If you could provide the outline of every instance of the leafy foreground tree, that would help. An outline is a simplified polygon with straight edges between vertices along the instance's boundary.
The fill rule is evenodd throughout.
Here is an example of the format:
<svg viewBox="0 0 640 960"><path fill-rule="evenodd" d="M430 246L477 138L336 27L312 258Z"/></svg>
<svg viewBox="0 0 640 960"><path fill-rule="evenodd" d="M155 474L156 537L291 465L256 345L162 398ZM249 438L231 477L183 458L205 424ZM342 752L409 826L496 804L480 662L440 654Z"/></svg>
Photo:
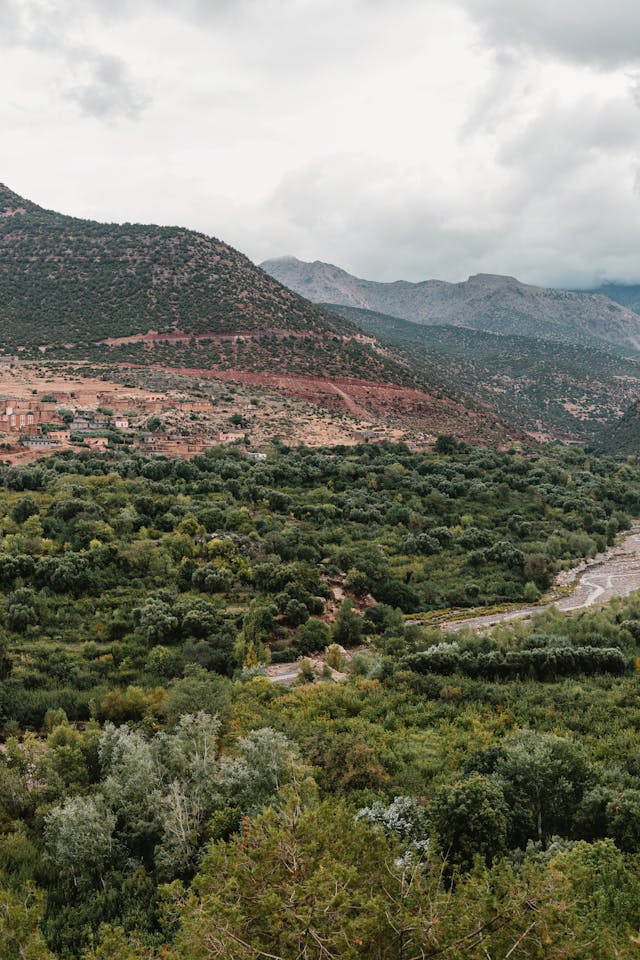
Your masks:
<svg viewBox="0 0 640 960"><path fill-rule="evenodd" d="M405 816L382 815L381 811L355 819L347 804L332 799L300 808L298 797L292 795L282 807L269 809L255 820L245 822L241 835L212 845L187 896L175 884L166 889L165 915L178 920L179 928L167 955L172 960L259 960L425 960L437 957L475 960L514 957L520 960L630 960L637 955L636 931L640 916L638 877L612 842L566 844L566 849L527 859L518 870L501 861L489 869L478 861L471 873L455 875L451 885L443 878L443 863L437 855L421 856L407 841L412 827ZM138 953L117 954L124 960L138 958ZM403 824L400 831L393 830L393 821Z"/></svg>
<svg viewBox="0 0 640 960"><path fill-rule="evenodd" d="M18 891L0 889L0 955L3 960L55 960L54 955L48 950L38 925L42 907L42 896L30 885Z"/></svg>

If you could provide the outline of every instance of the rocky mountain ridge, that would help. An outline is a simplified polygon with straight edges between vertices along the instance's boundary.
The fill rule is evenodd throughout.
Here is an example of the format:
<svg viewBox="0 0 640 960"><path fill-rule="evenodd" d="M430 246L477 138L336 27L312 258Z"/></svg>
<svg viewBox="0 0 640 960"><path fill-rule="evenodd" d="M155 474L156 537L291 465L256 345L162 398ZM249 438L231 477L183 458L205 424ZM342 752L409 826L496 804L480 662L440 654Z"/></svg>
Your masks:
<svg viewBox="0 0 640 960"><path fill-rule="evenodd" d="M477 274L460 283L431 280L419 282L398 281L386 283L366 280L351 275L337 266L319 261L308 263L291 256L263 261L261 267L273 277L314 302L332 303L376 311L417 323L466 327L499 334L535 337L601 347L618 351L640 351L640 318L631 310L601 295L537 287L523 283L512 277L489 274Z"/></svg>

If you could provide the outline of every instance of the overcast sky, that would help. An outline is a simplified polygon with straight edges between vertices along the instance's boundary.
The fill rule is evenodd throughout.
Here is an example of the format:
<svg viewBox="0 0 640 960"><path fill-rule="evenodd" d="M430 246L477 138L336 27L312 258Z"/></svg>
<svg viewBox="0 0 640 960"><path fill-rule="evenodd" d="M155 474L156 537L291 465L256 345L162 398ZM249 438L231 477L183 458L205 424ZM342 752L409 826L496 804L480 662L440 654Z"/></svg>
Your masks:
<svg viewBox="0 0 640 960"><path fill-rule="evenodd" d="M640 281L640 5L636 0L197 0L0 0L0 181L43 206L101 220L177 223L223 238L257 261L282 254L330 261L370 279L463 279L476 272L508 273L528 282L556 285L588 285L603 280Z"/></svg>

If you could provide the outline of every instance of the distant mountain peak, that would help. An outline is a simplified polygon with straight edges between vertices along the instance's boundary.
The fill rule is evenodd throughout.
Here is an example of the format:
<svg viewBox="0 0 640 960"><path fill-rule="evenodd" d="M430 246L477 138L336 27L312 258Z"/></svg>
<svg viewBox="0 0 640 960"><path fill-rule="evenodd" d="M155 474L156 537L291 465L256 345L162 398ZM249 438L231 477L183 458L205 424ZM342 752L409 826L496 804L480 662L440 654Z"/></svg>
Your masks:
<svg viewBox="0 0 640 960"><path fill-rule="evenodd" d="M476 283L496 285L513 285L524 286L524 284L514 276L488 273L478 273L469 276L467 283Z"/></svg>
<svg viewBox="0 0 640 960"><path fill-rule="evenodd" d="M292 255L285 255L270 259L269 261L265 261L265 263L294 264L300 264L304 262ZM263 264L262 263L258 265L262 268Z"/></svg>
<svg viewBox="0 0 640 960"><path fill-rule="evenodd" d="M390 316L422 324L459 326L499 334L532 337L614 349L640 351L640 318L632 311L609 299L588 294L543 288L523 283L513 276L478 272L459 284L439 280L379 282L360 279L333 265L317 261L310 263L291 258L264 261L262 268L288 287L313 301L371 310Z"/></svg>

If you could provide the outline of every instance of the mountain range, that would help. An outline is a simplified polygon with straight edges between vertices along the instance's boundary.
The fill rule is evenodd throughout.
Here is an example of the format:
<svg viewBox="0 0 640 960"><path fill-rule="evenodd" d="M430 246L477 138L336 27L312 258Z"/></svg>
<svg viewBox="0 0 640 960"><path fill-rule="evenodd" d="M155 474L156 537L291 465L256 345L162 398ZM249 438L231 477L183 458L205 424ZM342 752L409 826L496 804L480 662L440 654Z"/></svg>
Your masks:
<svg viewBox="0 0 640 960"><path fill-rule="evenodd" d="M229 376L351 416L355 422L376 423L421 437L449 431L470 439L496 440L518 434L481 403L461 400L457 391L448 391L433 382L398 352L367 335L351 321L313 303L284 286L223 241L184 228L134 224L106 224L67 216L41 207L0 184L0 354L18 351L23 358L151 366L208 375L220 371Z"/></svg>
<svg viewBox="0 0 640 960"><path fill-rule="evenodd" d="M56 361L87 361L130 369L131 365L179 370L183 376L224 376L349 417L365 431L373 424L414 441L446 431L467 439L489 442L523 437L588 441L604 424L611 423L640 400L640 315L600 294L535 288L508 277L479 275L457 285L440 281L379 283L359 279L330 264L282 258L258 265L221 240L179 227L98 223L48 211L0 185L0 352Z"/></svg>
<svg viewBox="0 0 640 960"><path fill-rule="evenodd" d="M422 324L450 325L481 330L496 334L532 337L600 347L625 353L640 351L640 317L632 310L598 293L584 293L531 286L508 276L478 274L458 284L432 279L416 283L401 281L384 283L366 280L351 275L337 266L319 261L309 263L288 256L267 260L261 264L263 270L293 290L313 301L366 309Z"/></svg>

